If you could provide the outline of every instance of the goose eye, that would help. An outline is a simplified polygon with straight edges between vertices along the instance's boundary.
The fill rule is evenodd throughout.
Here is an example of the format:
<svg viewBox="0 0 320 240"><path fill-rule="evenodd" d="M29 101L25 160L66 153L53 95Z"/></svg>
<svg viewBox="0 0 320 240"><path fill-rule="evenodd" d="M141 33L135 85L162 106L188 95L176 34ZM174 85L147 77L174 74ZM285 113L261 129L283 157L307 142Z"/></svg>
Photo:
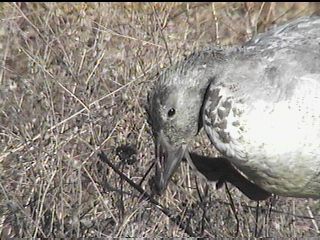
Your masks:
<svg viewBox="0 0 320 240"><path fill-rule="evenodd" d="M171 108L168 112L168 117L172 117L175 113L175 109L173 108Z"/></svg>

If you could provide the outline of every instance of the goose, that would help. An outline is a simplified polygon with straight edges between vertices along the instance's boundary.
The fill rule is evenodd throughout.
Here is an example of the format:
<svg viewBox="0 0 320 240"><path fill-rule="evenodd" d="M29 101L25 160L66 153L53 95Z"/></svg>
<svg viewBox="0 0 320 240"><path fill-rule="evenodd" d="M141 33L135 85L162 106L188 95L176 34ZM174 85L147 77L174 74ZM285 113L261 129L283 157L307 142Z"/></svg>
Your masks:
<svg viewBox="0 0 320 240"><path fill-rule="evenodd" d="M199 159L192 154L189 145L202 128L214 146L218 151L247 182L263 192L262 196L268 196L272 193L281 196L303 198L320 198L320 16L309 16L300 18L257 35L241 46L227 48L215 47L207 48L192 54L176 64L162 71L149 94L147 112L154 139L156 160L156 167L154 179L155 191L160 194L164 191L171 177L183 159L187 159L190 165L195 166ZM210 171L205 171L206 168L215 170L211 163L212 158L201 158L201 170L206 178L210 180Z"/></svg>

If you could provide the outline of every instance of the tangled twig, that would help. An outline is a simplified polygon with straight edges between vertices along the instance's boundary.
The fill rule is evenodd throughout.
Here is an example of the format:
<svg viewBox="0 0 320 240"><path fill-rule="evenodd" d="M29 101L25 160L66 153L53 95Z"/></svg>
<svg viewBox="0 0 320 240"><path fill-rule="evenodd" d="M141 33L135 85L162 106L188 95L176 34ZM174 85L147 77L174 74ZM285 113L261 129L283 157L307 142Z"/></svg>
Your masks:
<svg viewBox="0 0 320 240"><path fill-rule="evenodd" d="M171 214L169 209L164 207L140 186L134 182L119 170L107 157L103 151L101 151L98 155L101 161L107 164L124 180L134 188L141 194L142 199L146 200L150 202L154 205L161 211L174 223L181 229L191 237L196 237L191 227L187 225L183 222L181 220L179 217L173 216L173 214Z"/></svg>

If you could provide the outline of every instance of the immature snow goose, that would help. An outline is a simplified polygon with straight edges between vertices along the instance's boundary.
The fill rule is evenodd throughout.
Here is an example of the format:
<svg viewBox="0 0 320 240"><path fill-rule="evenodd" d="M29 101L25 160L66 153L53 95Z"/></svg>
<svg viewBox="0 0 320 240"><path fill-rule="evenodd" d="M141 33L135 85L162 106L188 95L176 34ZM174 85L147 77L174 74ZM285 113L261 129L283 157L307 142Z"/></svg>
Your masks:
<svg viewBox="0 0 320 240"><path fill-rule="evenodd" d="M320 198L320 16L310 16L301 18L257 36L242 46L229 49L212 48L193 54L183 61L167 69L161 74L150 95L148 111L155 141L157 163L155 182L159 193L164 190L168 181L184 157L193 165L189 152L188 145L198 133L202 126L216 149L250 181L268 192L284 196Z"/></svg>

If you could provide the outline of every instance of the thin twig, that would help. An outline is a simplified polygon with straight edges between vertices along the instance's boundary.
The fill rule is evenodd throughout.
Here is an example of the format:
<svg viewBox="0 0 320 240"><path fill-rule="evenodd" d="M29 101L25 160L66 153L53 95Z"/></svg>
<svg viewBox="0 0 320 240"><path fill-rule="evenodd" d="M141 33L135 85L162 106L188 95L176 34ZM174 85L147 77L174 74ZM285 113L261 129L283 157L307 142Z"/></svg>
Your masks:
<svg viewBox="0 0 320 240"><path fill-rule="evenodd" d="M236 211L234 203L230 192L226 182L225 181L225 186L228 197L230 202L230 206L236 220L236 234L235 232L234 237L237 237L239 232L239 221Z"/></svg>
<svg viewBox="0 0 320 240"><path fill-rule="evenodd" d="M140 186L141 186L143 182L148 175L151 171L155 164L155 162L153 162L146 172L142 179L140 180L139 185Z"/></svg>
<svg viewBox="0 0 320 240"><path fill-rule="evenodd" d="M216 43L219 47L220 46L220 42L219 29L219 24L216 12L215 3L213 3L211 4L212 8L212 12L214 20L215 26L215 37Z"/></svg>
<svg viewBox="0 0 320 240"><path fill-rule="evenodd" d="M158 14L153 5L151 4L154 15L156 20L159 27L160 32L162 39L164 42L167 55L169 59L170 64L172 67L173 63L170 51L168 45L166 38L163 32L163 28L160 21Z"/></svg>
<svg viewBox="0 0 320 240"><path fill-rule="evenodd" d="M257 201L255 218L255 237L258 237L258 225L259 211L259 201Z"/></svg>
<svg viewBox="0 0 320 240"><path fill-rule="evenodd" d="M317 233L320 234L319 228L316 221L314 220L314 216L309 206L305 207L307 208L308 213L311 219L312 217L312 220L311 220L314 226Z"/></svg>

